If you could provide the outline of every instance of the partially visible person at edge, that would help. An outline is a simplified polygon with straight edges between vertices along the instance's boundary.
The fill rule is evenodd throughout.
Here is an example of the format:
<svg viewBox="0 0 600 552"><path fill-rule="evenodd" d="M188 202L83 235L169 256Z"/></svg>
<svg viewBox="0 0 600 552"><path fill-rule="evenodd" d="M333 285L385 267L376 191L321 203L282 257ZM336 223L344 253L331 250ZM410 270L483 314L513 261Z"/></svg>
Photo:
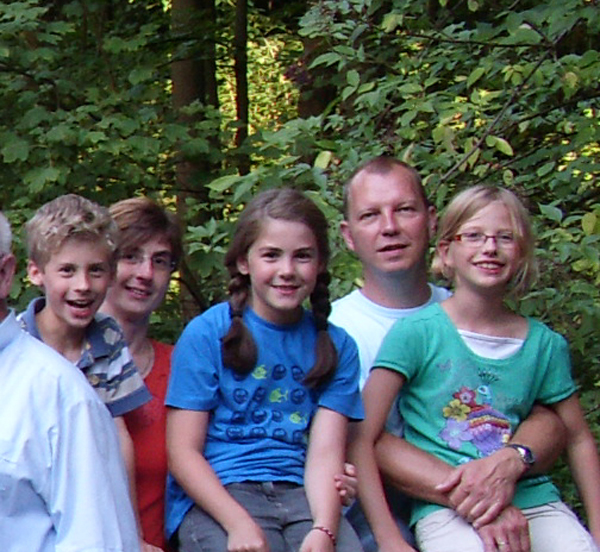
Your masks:
<svg viewBox="0 0 600 552"><path fill-rule="evenodd" d="M182 240L180 228L175 216L152 200L140 197L123 200L112 205L109 210L120 231L117 250L116 274L100 310L113 317L121 326L130 352L152 396L152 400L141 407L125 415L125 422L133 441L136 468L135 475L139 515L145 541L164 550L169 550L164 534L164 512L167 463L165 440L166 426L166 410L164 404L170 371L172 346L147 337L151 314L163 302L173 272L177 267L182 254Z"/></svg>
<svg viewBox="0 0 600 552"><path fill-rule="evenodd" d="M342 513L334 478L343 469L348 419L362 419L362 408L358 386L358 354L354 342L344 331L326 322L330 310L327 265L329 254L326 219L316 205L300 192L285 188L266 191L255 197L242 211L224 261L229 273L229 301L214 306L188 324L174 350L172 373L167 394L167 444L170 472L167 495L167 533L178 539L181 552L216 550L267 552L357 552L362 547ZM304 309L303 302L310 297L311 311Z"/></svg>
<svg viewBox="0 0 600 552"><path fill-rule="evenodd" d="M17 262L11 251L12 236L8 219L0 212L0 545L3 552L139 552L139 540L118 439L110 414L79 370L54 350L22 330L7 303Z"/></svg>
<svg viewBox="0 0 600 552"><path fill-rule="evenodd" d="M449 297L448 291L427 282L427 251L437 223L435 208L428 201L418 173L414 168L392 157L380 156L367 161L355 171L344 187L344 218L340 230L349 249L355 252L363 266L363 287L334 302L330 320L348 331L358 345L361 367L361 385L365 382L382 340L395 321ZM561 451L564 438L564 428L558 417L543 407L535 407L529 417L523 422L507 447L486 458L455 469L400 439L401 424L398 418L390 416L388 430L379 441L376 448L379 468L387 478L386 493L398 526L410 544L415 542L408 528L410 501L407 495L423 499L444 492L450 504L461 515L473 521L490 550L494 550L494 534L498 531L510 530L519 535L527 524L510 509L503 509L512 496L516 482L527 469L528 474L541 472L549 468ZM367 552L376 551L375 538L357 501L347 514ZM400 467L404 468L405 476L400 478Z"/></svg>
<svg viewBox="0 0 600 552"><path fill-rule="evenodd" d="M149 401L151 397L132 359L119 326L112 318L98 312L114 275L118 229L105 208L83 197L73 194L67 194L58 197L40 207L26 225L28 260L27 270L30 281L43 291L44 297L35 298L18 318L23 328L34 336L50 346L79 367L110 411L116 424L129 481L132 500L135 506L134 457L132 440L123 419L124 415ZM153 547L142 542L143 552L150 552Z"/></svg>
<svg viewBox="0 0 600 552"><path fill-rule="evenodd" d="M359 495L382 550L406 550L386 503L373 448L384 426L389 410L402 390L398 403L404 421L406 440L452 465L462 466L505 450L505 444L537 401L553 409L566 427L568 459L596 542L562 501L548 477L527 477L518 482L509 508L527 520L528 527L517 536L505 531L495 533L493 546L485 545L474 526L450 507L444 496L414 502L411 516L420 552L480 552L492 548L501 552L528 550L535 552L597 552L600 541L600 463L596 443L586 423L572 377L567 340L537 320L517 315L505 302L508 297L519 299L532 283L535 273L534 240L527 211L515 194L500 187L479 185L460 192L450 203L442 215L433 270L453 282L454 293L450 298L396 322L383 342L364 388L366 420L357 426L356 438L349 448L359 474Z"/></svg>

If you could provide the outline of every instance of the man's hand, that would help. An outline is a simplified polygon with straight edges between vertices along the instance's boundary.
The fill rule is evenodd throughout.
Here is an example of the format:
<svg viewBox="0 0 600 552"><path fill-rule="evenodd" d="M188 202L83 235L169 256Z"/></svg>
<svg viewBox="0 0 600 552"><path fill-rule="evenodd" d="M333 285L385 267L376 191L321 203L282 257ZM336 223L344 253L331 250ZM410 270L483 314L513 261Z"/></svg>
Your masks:
<svg viewBox="0 0 600 552"><path fill-rule="evenodd" d="M472 461L456 467L448 478L436 487L437 490L447 494L451 507L462 517L473 525L476 529L494 520L504 508L509 505L513 497L516 483L526 469L518 454L513 449L505 448L498 451L488 457Z"/></svg>
<svg viewBox="0 0 600 552"><path fill-rule="evenodd" d="M494 521L479 528L477 531L483 542L485 552L530 552L531 548L528 524L526 518L519 509L513 506L507 506Z"/></svg>
<svg viewBox="0 0 600 552"><path fill-rule="evenodd" d="M344 474L335 475L335 485L340 497L340 500L343 506L350 506L355 499L357 495L358 481L356 475L356 469L354 465L350 463L345 463L344 468Z"/></svg>

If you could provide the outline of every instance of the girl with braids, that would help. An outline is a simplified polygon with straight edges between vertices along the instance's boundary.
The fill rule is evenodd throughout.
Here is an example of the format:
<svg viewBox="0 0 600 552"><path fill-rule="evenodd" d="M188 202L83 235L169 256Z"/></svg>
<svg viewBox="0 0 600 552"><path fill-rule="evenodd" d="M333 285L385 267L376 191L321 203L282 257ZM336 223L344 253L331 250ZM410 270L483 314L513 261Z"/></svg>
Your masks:
<svg viewBox="0 0 600 552"><path fill-rule="evenodd" d="M253 199L242 213L224 261L230 275L229 302L217 305L190 322L176 345L167 399L167 445L171 474L167 489L166 533L179 544L180 551L318 552L361 551L360 543L340 513L341 505L333 477L342 472L348 419L361 419L363 413L358 387L358 359L356 345L344 331L327 323L329 310L327 261L329 257L326 218L312 201L291 188L266 191ZM312 313L301 306L310 297Z"/></svg>

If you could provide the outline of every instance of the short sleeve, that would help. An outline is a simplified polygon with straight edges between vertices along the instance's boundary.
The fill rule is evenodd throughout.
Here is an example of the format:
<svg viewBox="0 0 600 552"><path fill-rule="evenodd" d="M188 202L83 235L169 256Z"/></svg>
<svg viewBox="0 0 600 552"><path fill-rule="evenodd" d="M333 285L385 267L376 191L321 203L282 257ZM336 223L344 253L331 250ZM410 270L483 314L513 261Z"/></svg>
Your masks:
<svg viewBox="0 0 600 552"><path fill-rule="evenodd" d="M536 400L543 404L552 404L566 399L576 391L576 386L572 376L572 369L570 353L568 343L564 337L546 328L546 330L539 353L538 365L546 368L541 382L541 386Z"/></svg>
<svg viewBox="0 0 600 552"><path fill-rule="evenodd" d="M121 416L141 406L151 400L151 396L134 362L126 343L120 326L109 316L98 320L97 330L100 334L102 347L106 350L106 354L93 359L93 365L88 369L82 367L88 379L110 411L113 417ZM96 339L92 347L93 351L98 345Z"/></svg>
<svg viewBox="0 0 600 552"><path fill-rule="evenodd" d="M171 373L165 404L172 407L190 410L205 411L213 410L219 403L219 376L222 364L220 347L222 334L215 326L222 327L222 324L216 324L211 312L206 313L192 320L184 330L176 344L173 355Z"/></svg>
<svg viewBox="0 0 600 552"><path fill-rule="evenodd" d="M413 377L421 364L423 359L423 353L421 343L427 343L426 339L422 336L420 331L410 318L404 318L395 322L383 341L377 355L372 369L381 368L386 368L397 372L403 375L409 380Z"/></svg>
<svg viewBox="0 0 600 552"><path fill-rule="evenodd" d="M330 325L330 333L338 353L338 365L332 380L327 384L318 401L319 405L335 411L353 420L361 420L365 417L359 387L359 378L360 370L358 352L355 342L345 331L340 328Z"/></svg>

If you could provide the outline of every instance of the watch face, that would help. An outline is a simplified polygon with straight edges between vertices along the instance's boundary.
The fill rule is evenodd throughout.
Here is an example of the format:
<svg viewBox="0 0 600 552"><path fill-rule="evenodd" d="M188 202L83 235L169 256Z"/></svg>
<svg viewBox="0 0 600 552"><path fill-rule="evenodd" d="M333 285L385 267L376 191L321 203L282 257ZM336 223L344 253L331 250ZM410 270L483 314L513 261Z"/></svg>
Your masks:
<svg viewBox="0 0 600 552"><path fill-rule="evenodd" d="M519 446L520 452L522 456L524 461L529 465L533 465L535 461L534 456L531 450L527 447L523 446Z"/></svg>
<svg viewBox="0 0 600 552"><path fill-rule="evenodd" d="M510 447L515 449L519 454L523 462L528 466L532 466L535 462L535 457L531 450L527 447L523 445L509 444Z"/></svg>
<svg viewBox="0 0 600 552"><path fill-rule="evenodd" d="M524 447L521 447L521 451L524 459L526 463L530 464L533 460L532 455L530 450Z"/></svg>

